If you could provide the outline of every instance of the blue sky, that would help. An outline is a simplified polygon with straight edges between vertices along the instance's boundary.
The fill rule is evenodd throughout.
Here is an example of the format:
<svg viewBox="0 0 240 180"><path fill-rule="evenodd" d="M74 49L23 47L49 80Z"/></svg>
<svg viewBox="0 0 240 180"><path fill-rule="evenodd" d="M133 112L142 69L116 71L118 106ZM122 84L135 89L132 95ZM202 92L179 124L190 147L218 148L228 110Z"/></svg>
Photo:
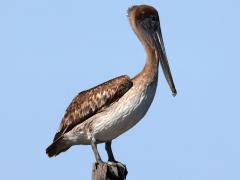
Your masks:
<svg viewBox="0 0 240 180"><path fill-rule="evenodd" d="M24 0L20 1L0 1L0 80L1 84L0 103L1 125L0 172L0 179L23 179L28 180L53 179L91 179L91 168L94 158L91 148L87 146L75 146L68 151L55 158L49 159L45 154L45 149L51 141L67 106L77 93L119 75L126 74L132 77L140 71L145 61L145 56L143 48L130 28L126 15L127 8L134 4L151 4L159 11L164 42L178 94L174 99L160 70L159 84L154 102L144 119L132 129L113 141L113 148L116 158L127 165L129 172L128 179L201 180L234 180L240 179L240 151L239 138L240 116L239 111L240 93L240 60L240 38L239 31L240 3L236 0L192 1L188 0L176 1L167 0L155 1L88 1L82 2L74 0L68 1L49 1L45 0L37 1ZM104 148L100 145L100 154L106 159Z"/></svg>

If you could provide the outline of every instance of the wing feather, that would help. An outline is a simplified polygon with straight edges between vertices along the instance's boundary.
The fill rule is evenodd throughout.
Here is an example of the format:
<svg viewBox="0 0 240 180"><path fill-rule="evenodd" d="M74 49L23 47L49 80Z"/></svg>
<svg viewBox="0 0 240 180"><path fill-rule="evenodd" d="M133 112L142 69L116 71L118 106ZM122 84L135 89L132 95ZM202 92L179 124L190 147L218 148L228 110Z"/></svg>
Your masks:
<svg viewBox="0 0 240 180"><path fill-rule="evenodd" d="M54 138L54 142L55 141L65 133L69 131L75 127L77 125L83 122L87 119L96 114L102 109L107 107L111 104L115 102L120 98L131 88L133 84L131 80L128 76L124 75L123 75L108 81L90 89L79 93L72 101L68 107L61 122L59 129Z"/></svg>

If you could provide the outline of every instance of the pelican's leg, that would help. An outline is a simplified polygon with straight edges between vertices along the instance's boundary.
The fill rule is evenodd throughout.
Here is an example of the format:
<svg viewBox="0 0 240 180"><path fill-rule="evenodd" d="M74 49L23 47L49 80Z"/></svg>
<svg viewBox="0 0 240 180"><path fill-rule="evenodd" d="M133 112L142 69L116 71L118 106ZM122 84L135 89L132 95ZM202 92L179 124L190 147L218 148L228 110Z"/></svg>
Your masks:
<svg viewBox="0 0 240 180"><path fill-rule="evenodd" d="M91 142L91 146L95 156L97 163L103 163L103 161L102 161L97 148L97 144L95 138L93 138Z"/></svg>
<svg viewBox="0 0 240 180"><path fill-rule="evenodd" d="M126 165L122 164L122 163L115 160L112 150L111 145L112 141L109 141L105 143L105 148L107 152L108 156L108 164L112 165L116 165L122 167L124 169L126 169Z"/></svg>
<svg viewBox="0 0 240 180"><path fill-rule="evenodd" d="M111 146L112 141L109 141L105 143L105 148L107 152L108 156L108 161L115 162L116 162L116 161L113 154Z"/></svg>

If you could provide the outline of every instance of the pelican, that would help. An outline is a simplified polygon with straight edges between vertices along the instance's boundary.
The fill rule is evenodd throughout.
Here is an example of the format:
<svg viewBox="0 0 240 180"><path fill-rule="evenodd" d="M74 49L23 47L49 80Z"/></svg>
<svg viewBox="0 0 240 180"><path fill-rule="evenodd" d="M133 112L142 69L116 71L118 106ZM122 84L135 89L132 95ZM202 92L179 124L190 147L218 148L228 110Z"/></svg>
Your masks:
<svg viewBox="0 0 240 180"><path fill-rule="evenodd" d="M111 146L112 140L116 138L131 128L142 119L148 110L154 98L158 81L158 68L160 63L167 82L170 87L173 97L177 94L169 66L163 41L158 13L154 7L147 5L136 5L129 8L127 12L130 24L133 30L145 49L146 55L146 62L141 72L131 79L126 75L120 76L85 91L80 92L72 101L66 110L58 130L55 135L53 142L46 150L47 155L50 157L56 156L62 152L67 150L74 145L91 145L93 151L97 162L99 163L103 163L97 148L97 144L105 143L105 148L107 152L109 162L117 162L114 157Z"/></svg>

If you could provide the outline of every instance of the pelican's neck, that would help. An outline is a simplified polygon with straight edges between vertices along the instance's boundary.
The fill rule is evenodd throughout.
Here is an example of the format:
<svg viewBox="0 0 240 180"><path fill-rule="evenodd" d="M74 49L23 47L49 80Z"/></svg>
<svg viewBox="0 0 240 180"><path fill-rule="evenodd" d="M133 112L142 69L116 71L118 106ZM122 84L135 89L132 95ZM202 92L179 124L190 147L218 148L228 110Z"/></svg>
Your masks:
<svg viewBox="0 0 240 180"><path fill-rule="evenodd" d="M157 79L158 74L158 70L159 60L158 55L156 50L152 48L146 40L143 33L140 31L139 30L134 20L135 19L130 17L129 20L130 20L130 24L133 30L138 38L142 44L145 50L146 54L146 62L142 71L133 78L133 82L135 83L146 84L146 85L152 82Z"/></svg>
<svg viewBox="0 0 240 180"><path fill-rule="evenodd" d="M156 50L153 49L146 44L143 43L146 53L146 62L144 66L144 67L140 73L136 75L133 79L134 82L138 82L142 84L147 84L147 85L154 81L157 77L158 75L158 71L159 59Z"/></svg>

